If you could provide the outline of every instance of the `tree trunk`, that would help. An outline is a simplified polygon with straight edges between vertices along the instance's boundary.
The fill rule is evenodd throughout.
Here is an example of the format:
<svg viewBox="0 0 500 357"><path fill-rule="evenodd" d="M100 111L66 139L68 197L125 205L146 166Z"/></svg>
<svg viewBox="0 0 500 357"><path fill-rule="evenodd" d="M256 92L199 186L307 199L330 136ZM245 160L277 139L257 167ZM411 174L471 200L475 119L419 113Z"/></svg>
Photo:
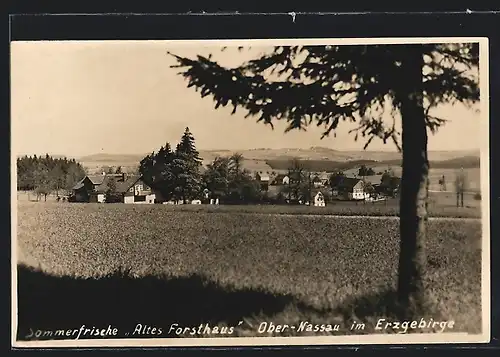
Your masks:
<svg viewBox="0 0 500 357"><path fill-rule="evenodd" d="M426 258L425 245L426 239L427 205L429 181L428 177L429 165L427 151L427 131L423 103L422 78L423 58L418 45L410 45L404 51L404 59L401 66L400 83L398 96L401 104L403 165L400 202L400 248L398 286L398 302L403 309L401 312L404 318L417 316L424 310L425 300L423 279L426 267Z"/></svg>
<svg viewBox="0 0 500 357"><path fill-rule="evenodd" d="M459 207L459 197L460 195L458 191L457 190L456 197L456 206Z"/></svg>
<svg viewBox="0 0 500 357"><path fill-rule="evenodd" d="M460 195L461 202L461 206L463 209L464 205L464 192L462 191Z"/></svg>

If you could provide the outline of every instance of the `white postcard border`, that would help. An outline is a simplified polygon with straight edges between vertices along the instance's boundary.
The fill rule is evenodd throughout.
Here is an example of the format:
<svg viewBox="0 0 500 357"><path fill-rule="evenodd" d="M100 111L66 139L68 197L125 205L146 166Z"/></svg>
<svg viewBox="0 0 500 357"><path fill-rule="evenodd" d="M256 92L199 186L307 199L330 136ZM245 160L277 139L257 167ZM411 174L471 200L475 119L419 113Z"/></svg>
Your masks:
<svg viewBox="0 0 500 357"><path fill-rule="evenodd" d="M490 317L491 313L490 292L490 242L489 137L489 60L488 37L435 37L421 38L395 37L393 38L303 39L205 40L151 40L146 42L158 42L166 45L185 46L251 46L304 45L362 45L385 44L462 43L478 42L480 46L480 102L482 126L482 139L480 166L481 191L482 235L482 334L457 333L357 335L339 336L295 337L237 337L207 338L165 338L143 339L114 339L31 341L17 341L17 197L16 138L11 135L11 255L12 331L12 346L16 348L54 348L125 347L202 347L217 346L222 347L295 345L293 346L322 345L358 345L405 344L486 343L490 341ZM136 41L110 41L50 41L54 42L77 43L90 43L145 42L144 40ZM13 41L10 46L15 47L16 42L34 42L32 41ZM11 128L15 126L15 122L11 120Z"/></svg>

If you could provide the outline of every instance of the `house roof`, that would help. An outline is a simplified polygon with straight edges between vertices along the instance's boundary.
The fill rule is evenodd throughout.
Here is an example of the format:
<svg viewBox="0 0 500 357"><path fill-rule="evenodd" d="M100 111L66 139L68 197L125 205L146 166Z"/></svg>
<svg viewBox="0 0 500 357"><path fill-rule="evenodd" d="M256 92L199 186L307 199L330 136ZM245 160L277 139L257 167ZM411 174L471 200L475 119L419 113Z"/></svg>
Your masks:
<svg viewBox="0 0 500 357"><path fill-rule="evenodd" d="M88 179L95 185L101 185L105 177L105 175L87 175Z"/></svg>
<svg viewBox="0 0 500 357"><path fill-rule="evenodd" d="M84 178L77 182L72 188L72 190L77 190L84 187L84 182L86 177L84 177Z"/></svg>
<svg viewBox="0 0 500 357"><path fill-rule="evenodd" d="M357 178L348 177L342 176L336 176L334 180L334 185L332 186L339 188L346 189L350 190L351 189L362 180Z"/></svg>
<svg viewBox="0 0 500 357"><path fill-rule="evenodd" d="M123 176L119 175L106 175L102 183L97 187L96 191L99 193L105 193L108 189L108 184L113 177L116 181L116 192L121 193L126 193L142 176L134 175L126 176L124 181Z"/></svg>
<svg viewBox="0 0 500 357"><path fill-rule="evenodd" d="M364 176L363 178L365 182L368 182L372 184L373 185L377 185L381 184L382 176L383 175L371 175L369 176Z"/></svg>

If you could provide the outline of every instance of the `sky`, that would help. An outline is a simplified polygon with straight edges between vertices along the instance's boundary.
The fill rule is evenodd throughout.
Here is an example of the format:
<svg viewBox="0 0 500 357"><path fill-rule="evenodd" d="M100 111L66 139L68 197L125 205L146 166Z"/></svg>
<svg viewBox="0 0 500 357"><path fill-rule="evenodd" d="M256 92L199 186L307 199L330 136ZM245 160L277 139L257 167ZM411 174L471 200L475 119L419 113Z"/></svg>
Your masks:
<svg viewBox="0 0 500 357"><path fill-rule="evenodd" d="M257 148L305 148L320 146L340 150L362 150L365 142L361 140L355 142L353 134L347 133L353 126L346 123L340 127L336 137L331 136L321 140L322 127L311 126L305 131L295 131L284 134L286 123L276 122L274 130L252 118L244 119L245 112L240 110L233 116L230 108L214 109L214 103L210 97L203 98L192 88L187 88L187 81L178 74L178 69L169 67L176 62L166 51L194 58L197 54L206 55L212 53L214 59L227 66L236 66L267 51L267 47L256 47L239 52L234 47L222 52L219 46L212 43L188 42L176 43L157 41L37 41L33 42L12 42L11 47L11 120L13 149L19 154L36 154L47 153L55 155L80 156L99 153L116 154L141 154L156 150L167 141L175 146L186 127L190 127L199 150L221 149L238 150ZM461 105L448 105L436 110L435 115L451 120L429 139L428 150L478 150L480 146L480 114ZM396 151L393 143L384 144L379 140L374 140L367 150Z"/></svg>

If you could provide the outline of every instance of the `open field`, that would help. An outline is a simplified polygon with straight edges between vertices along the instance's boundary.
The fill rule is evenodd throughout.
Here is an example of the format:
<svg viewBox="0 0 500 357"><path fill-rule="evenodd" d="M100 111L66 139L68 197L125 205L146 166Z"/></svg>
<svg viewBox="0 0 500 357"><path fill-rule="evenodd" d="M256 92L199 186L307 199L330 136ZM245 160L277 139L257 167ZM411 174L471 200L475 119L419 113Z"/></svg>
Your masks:
<svg viewBox="0 0 500 357"><path fill-rule="evenodd" d="M438 182L442 176L445 176L446 186L447 191L454 191L454 181L460 169L442 168L431 168L429 171L429 190L434 191L440 191L441 187ZM464 171L467 177L468 191L475 192L481 192L480 168L466 168ZM371 165L370 167L376 172L382 172L390 167L386 165ZM398 166L390 166L398 178L402 176L402 168ZM343 171L346 175L351 176L358 173L358 168Z"/></svg>
<svg viewBox="0 0 500 357"><path fill-rule="evenodd" d="M100 326L113 325L132 332L136 323L162 326L166 331L172 322L193 326L203 323L237 325L236 334L242 336L255 335L258 322L295 323L305 320L315 323L339 323L339 334L345 334L353 320L366 322L364 333L372 333L377 317L390 317L396 278L399 232L397 219L384 218L262 214L218 211L189 211L188 206L34 203L25 201L18 204L18 230L17 234L19 285L19 338L29 329L77 328L81 324ZM478 333L481 325L480 295L481 273L481 220L438 219L429 221L427 282L429 295L435 306L429 313L429 318L456 320L455 330Z"/></svg>
<svg viewBox="0 0 500 357"><path fill-rule="evenodd" d="M181 205L174 207L170 205L162 205L164 210L216 212L237 213L281 214L330 215L358 215L381 216L397 216L399 213L399 199L387 199L389 200L374 203L368 202L340 201L333 201L325 207L317 207L300 205L197 205ZM474 195L470 193L464 195L464 207L456 208L456 198L455 194L447 192L429 192L430 196L428 210L431 217L481 218L481 200L474 200ZM21 192L17 192L18 202L28 202L37 199L33 193ZM55 196L47 196L47 202L43 201L43 196L39 204L45 204L54 203L56 205ZM70 205L78 204L80 203L66 203L60 202L56 204Z"/></svg>
<svg viewBox="0 0 500 357"><path fill-rule="evenodd" d="M446 183L446 187L448 191L454 191L454 181L458 172L460 171L460 169L442 168L435 168L429 170L429 189L437 191L440 190L439 179L443 176L445 176ZM469 191L480 192L481 190L480 172L480 168L465 168L464 171L467 178L468 189ZM401 177L402 171L400 167L394 167L394 171L397 176Z"/></svg>

